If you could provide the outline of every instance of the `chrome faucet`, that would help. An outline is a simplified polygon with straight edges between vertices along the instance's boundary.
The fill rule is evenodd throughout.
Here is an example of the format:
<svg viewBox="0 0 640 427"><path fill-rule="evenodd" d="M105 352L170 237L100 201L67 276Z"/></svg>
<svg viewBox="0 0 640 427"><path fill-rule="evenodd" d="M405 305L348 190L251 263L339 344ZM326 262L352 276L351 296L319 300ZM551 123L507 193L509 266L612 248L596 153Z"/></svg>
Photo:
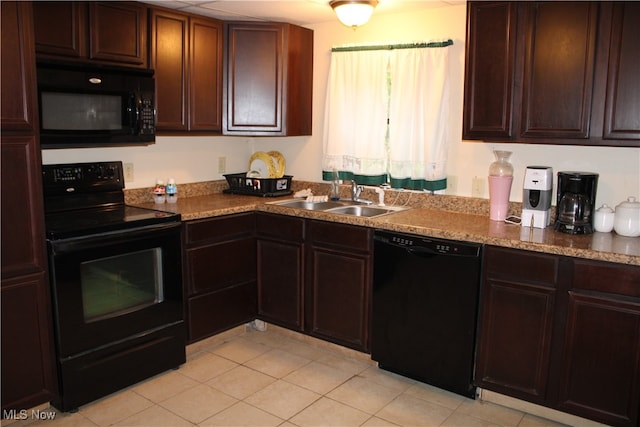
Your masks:
<svg viewBox="0 0 640 427"><path fill-rule="evenodd" d="M352 201L367 204L372 204L373 202L369 200L364 199L360 199L360 195L362 191L365 187L357 185L356 181L352 179L351 186L351 197Z"/></svg>

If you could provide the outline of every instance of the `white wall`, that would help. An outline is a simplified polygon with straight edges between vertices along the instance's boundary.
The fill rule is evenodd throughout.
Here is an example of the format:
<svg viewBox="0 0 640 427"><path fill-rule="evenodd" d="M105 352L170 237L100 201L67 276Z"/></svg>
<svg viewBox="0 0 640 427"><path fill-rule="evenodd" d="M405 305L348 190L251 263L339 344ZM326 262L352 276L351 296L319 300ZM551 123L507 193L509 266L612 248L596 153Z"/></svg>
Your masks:
<svg viewBox="0 0 640 427"><path fill-rule="evenodd" d="M314 66L313 135L309 137L283 138L182 137L159 137L155 145L142 148L59 150L47 150L42 154L45 163L105 160L115 159L134 163L134 182L127 182L127 188L150 187L157 177L167 178L172 176L180 183L203 181L223 178L217 173L217 159L221 156L227 157L227 172L246 172L248 158L253 151L279 150L287 158L287 173L299 180L320 181L325 89L327 81L331 46L363 42L394 42L451 38L454 42L451 53L451 101L450 122L452 139L449 147L448 170L450 187L447 193L470 197L473 177L486 177L489 165L493 160L493 148L511 151L515 174L511 195L511 201L522 201L521 187L526 165L543 165L553 167L554 171L575 170L600 173L597 204L615 205L629 196L640 196L640 149L630 148L562 146L521 144L493 144L461 140L464 69L464 50L466 23L466 5L458 5L408 14L374 15L368 24L354 31L341 25L337 20L311 26L314 31ZM488 186L485 185L484 197L488 199Z"/></svg>

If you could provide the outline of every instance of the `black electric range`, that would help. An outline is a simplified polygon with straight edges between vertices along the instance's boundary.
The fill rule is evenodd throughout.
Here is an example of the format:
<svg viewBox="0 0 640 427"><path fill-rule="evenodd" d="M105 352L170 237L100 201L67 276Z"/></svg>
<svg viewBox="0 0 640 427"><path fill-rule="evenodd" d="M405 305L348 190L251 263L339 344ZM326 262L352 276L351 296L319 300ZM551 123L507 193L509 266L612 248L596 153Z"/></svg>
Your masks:
<svg viewBox="0 0 640 427"><path fill-rule="evenodd" d="M55 240L118 231L168 222L179 222L181 218L179 214L131 206L124 204L124 182L122 161L104 162L44 165L42 170L45 212L45 226L47 239Z"/></svg>

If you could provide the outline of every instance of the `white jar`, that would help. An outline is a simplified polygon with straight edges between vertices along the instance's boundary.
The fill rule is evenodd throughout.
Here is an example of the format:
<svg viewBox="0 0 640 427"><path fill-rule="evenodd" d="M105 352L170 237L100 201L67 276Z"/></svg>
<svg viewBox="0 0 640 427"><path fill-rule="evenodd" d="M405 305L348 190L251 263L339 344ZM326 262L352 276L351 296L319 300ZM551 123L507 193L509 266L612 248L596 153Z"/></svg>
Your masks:
<svg viewBox="0 0 640 427"><path fill-rule="evenodd" d="M599 232L603 232L607 233L612 231L614 227L614 220L615 214L612 208L605 204L604 204L595 211L594 218L594 225L595 231Z"/></svg>
<svg viewBox="0 0 640 427"><path fill-rule="evenodd" d="M615 214L614 227L615 232L623 236L634 237L640 236L640 202L637 202L635 197L630 197L625 201L616 206Z"/></svg>

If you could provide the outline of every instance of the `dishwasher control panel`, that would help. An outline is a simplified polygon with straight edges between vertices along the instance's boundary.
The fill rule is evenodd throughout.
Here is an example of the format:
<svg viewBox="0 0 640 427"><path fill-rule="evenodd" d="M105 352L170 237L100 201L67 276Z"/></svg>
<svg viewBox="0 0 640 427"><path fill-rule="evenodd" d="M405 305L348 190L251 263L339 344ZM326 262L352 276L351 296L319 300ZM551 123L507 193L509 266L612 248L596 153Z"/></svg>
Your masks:
<svg viewBox="0 0 640 427"><path fill-rule="evenodd" d="M475 257L479 256L482 245L478 243L464 242L442 239L413 235L399 234L399 233L376 230L375 239L395 246L408 248L406 250L411 250L456 256L466 256Z"/></svg>

